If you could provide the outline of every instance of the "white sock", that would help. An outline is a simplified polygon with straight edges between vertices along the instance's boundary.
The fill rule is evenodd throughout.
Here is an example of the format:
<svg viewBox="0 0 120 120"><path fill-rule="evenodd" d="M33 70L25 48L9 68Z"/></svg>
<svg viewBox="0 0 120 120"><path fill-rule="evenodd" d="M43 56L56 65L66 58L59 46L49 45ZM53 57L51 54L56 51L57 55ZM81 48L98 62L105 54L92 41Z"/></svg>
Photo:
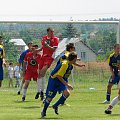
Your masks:
<svg viewBox="0 0 120 120"><path fill-rule="evenodd" d="M20 85L18 89L18 91L21 91L23 86L23 80L22 82L21 80Z"/></svg>
<svg viewBox="0 0 120 120"><path fill-rule="evenodd" d="M26 95L27 89L24 89L23 87L23 96L26 97Z"/></svg>
<svg viewBox="0 0 120 120"><path fill-rule="evenodd" d="M40 94L41 89L40 91L41 83L42 79L40 77L37 81L37 93L38 91Z"/></svg>
<svg viewBox="0 0 120 120"><path fill-rule="evenodd" d="M44 90L45 86L44 88L45 84L44 77L42 77L38 79L37 82L37 91L39 92L43 91L44 93Z"/></svg>
<svg viewBox="0 0 120 120"><path fill-rule="evenodd" d="M41 82L40 87L40 89L43 93L44 91L45 85L45 81L43 76Z"/></svg>
<svg viewBox="0 0 120 120"><path fill-rule="evenodd" d="M119 100L118 96L116 97L111 101L110 106L114 107L118 102Z"/></svg>

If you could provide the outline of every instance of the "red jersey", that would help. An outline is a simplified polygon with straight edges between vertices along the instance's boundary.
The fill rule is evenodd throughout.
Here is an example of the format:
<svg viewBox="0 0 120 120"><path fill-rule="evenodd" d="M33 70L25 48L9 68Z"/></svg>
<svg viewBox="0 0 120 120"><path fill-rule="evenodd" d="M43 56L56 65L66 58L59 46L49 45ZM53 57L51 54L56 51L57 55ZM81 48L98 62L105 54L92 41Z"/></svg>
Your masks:
<svg viewBox="0 0 120 120"><path fill-rule="evenodd" d="M25 69L33 72L35 71L35 73L38 69L39 63L40 63L41 55L39 54L38 53L36 57L33 57L33 53L32 52L28 52L30 53L27 53L24 59L24 61L28 62L27 63L27 67L26 65L27 68Z"/></svg>
<svg viewBox="0 0 120 120"><path fill-rule="evenodd" d="M59 40L60 39L54 36L52 38L48 39L47 35L45 36L43 36L42 39L41 44L42 42L43 52L43 56L49 55L48 56L52 57L52 56L54 52L55 51L53 51L47 47L45 46L44 45L46 41L49 46L57 48L58 46Z"/></svg>

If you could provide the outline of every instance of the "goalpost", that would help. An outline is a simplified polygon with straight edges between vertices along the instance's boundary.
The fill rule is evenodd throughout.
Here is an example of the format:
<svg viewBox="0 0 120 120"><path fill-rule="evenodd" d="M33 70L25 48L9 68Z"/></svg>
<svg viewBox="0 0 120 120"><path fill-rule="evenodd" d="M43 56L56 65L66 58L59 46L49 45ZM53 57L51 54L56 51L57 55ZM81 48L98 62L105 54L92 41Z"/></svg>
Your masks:
<svg viewBox="0 0 120 120"><path fill-rule="evenodd" d="M116 43L120 43L120 21L44 21L30 20L23 20L25 21L19 20L21 21L17 20L16 21L12 20L8 21L6 20L2 20L4 21L0 21L0 23L12 23L10 24L14 23L27 24L50 24L48 25L53 24L70 24L68 23L77 24L111 24L116 25L117 29L116 30ZM72 71L72 79L73 85L75 85L74 76Z"/></svg>

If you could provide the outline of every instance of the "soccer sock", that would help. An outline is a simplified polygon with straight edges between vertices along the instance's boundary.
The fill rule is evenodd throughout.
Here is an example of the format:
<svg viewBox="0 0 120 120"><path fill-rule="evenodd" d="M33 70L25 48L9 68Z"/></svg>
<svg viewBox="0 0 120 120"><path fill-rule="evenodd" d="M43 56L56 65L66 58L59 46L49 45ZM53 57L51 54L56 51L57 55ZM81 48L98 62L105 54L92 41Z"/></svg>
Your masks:
<svg viewBox="0 0 120 120"><path fill-rule="evenodd" d="M23 86L23 81L21 81L18 91L21 91Z"/></svg>
<svg viewBox="0 0 120 120"><path fill-rule="evenodd" d="M110 101L110 98L111 94L107 92L106 99L108 101Z"/></svg>
<svg viewBox="0 0 120 120"><path fill-rule="evenodd" d="M47 99L44 101L44 106L43 111L45 114L50 103Z"/></svg>
<svg viewBox="0 0 120 120"><path fill-rule="evenodd" d="M27 89L24 89L23 87L23 96L26 97L26 95Z"/></svg>
<svg viewBox="0 0 120 120"><path fill-rule="evenodd" d="M43 76L41 79L42 79L41 82L41 87L40 88L43 93L44 91L45 85L45 81Z"/></svg>
<svg viewBox="0 0 120 120"><path fill-rule="evenodd" d="M65 104L64 103L66 99L66 98L62 93L62 95L58 101L53 105L53 107L57 107L61 104Z"/></svg>
<svg viewBox="0 0 120 120"><path fill-rule="evenodd" d="M114 98L111 102L108 108L108 109L112 109L118 102L119 100L118 96Z"/></svg>
<svg viewBox="0 0 120 120"><path fill-rule="evenodd" d="M40 86L41 82L40 84L41 79L40 77L37 81L37 92L41 93L40 92Z"/></svg>

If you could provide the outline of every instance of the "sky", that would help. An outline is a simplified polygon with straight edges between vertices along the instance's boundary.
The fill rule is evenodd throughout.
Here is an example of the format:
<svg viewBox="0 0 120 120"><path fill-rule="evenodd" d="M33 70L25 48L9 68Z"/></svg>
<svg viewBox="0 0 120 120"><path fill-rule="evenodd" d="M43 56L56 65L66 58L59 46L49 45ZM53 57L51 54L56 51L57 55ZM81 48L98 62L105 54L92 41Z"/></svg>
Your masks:
<svg viewBox="0 0 120 120"><path fill-rule="evenodd" d="M70 20L72 19L76 21L79 20L91 20L101 18L108 18L112 17L116 18L120 18L120 0L0 0L0 5L1 3L0 10L0 21L6 20L39 20L51 21L62 20L66 20L64 21Z"/></svg>

